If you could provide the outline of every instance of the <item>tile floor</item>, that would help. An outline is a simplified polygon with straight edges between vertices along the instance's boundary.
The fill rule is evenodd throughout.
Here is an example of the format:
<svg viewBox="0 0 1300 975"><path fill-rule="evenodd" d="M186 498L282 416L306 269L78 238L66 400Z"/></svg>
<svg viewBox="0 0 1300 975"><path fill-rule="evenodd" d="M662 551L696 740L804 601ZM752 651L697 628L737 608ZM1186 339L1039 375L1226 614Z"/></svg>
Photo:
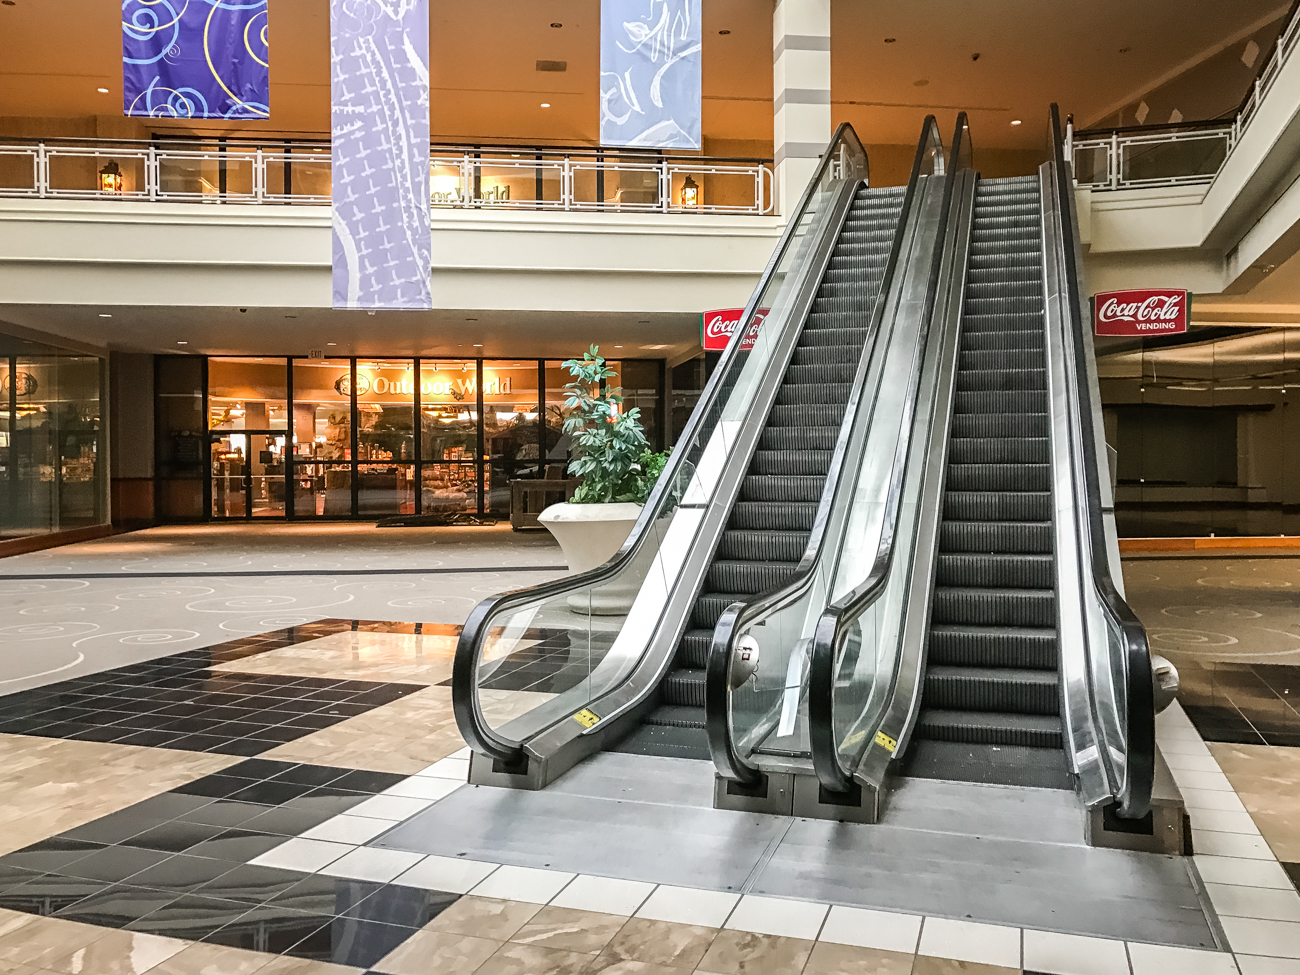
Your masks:
<svg viewBox="0 0 1300 975"><path fill-rule="evenodd" d="M1195 865L1236 954L1082 937L1016 927L719 891L697 890L374 848L384 833L465 785L467 762L450 714L445 674L454 633L380 624L353 626L329 620L321 631L274 634L211 654L158 665L158 679L119 684L171 691L176 680L234 681L247 705L288 688L402 685L404 694L247 758L214 750L135 745L47 735L39 728L0 734L0 942L0 973L84 975L287 975L568 973L882 975L970 973L1296 975L1300 970L1300 919L1292 807L1295 783L1291 749L1262 743L1211 742L1176 708L1159 721L1161 745L1188 800L1197 851ZM53 718L113 729L115 721L86 722L89 685L59 687L84 713ZM126 716L148 699L128 689L106 710ZM290 724L225 720L262 729ZM143 730L198 735L202 731L152 727Z"/></svg>

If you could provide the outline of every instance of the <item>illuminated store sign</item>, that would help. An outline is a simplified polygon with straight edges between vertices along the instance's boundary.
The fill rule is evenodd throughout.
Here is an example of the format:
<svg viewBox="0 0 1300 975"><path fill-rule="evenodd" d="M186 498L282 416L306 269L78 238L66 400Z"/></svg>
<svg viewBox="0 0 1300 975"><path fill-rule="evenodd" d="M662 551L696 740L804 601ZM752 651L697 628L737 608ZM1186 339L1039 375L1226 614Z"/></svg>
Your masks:
<svg viewBox="0 0 1300 975"><path fill-rule="evenodd" d="M411 378L392 379L382 376L371 379L362 374L357 374L357 396L364 396L372 392L378 395L394 395L413 396L416 384ZM477 394L477 379L471 377L440 380L427 380L419 382L421 396L449 396L457 400ZM485 377L484 395L510 394L514 391L511 377ZM352 381L350 375L345 374L335 381L334 388L340 395L347 396L351 394Z"/></svg>

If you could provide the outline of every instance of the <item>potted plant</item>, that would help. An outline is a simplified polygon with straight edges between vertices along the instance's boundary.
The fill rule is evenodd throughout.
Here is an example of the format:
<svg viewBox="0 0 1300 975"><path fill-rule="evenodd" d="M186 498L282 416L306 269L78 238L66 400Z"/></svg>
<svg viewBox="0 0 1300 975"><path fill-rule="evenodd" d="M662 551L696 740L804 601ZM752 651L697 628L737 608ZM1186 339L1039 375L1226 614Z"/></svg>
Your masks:
<svg viewBox="0 0 1300 975"><path fill-rule="evenodd" d="M616 553L630 532L668 456L651 451L636 407L623 411L621 388L601 385L616 374L593 344L581 359L571 359L562 364L574 379L565 386L567 397L563 431L572 441L568 473L583 480L570 501L547 507L537 518L559 542L572 573L579 573L603 564ZM600 599L594 599L590 612L625 612L634 593L616 593L606 586Z"/></svg>

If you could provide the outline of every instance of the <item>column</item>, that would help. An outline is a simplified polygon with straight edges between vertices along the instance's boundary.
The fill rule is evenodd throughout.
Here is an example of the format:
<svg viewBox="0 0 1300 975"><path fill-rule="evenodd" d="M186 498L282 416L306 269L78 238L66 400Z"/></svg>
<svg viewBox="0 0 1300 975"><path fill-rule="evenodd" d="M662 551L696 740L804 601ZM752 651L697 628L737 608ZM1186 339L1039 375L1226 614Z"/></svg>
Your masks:
<svg viewBox="0 0 1300 975"><path fill-rule="evenodd" d="M776 0L773 25L774 63L774 148L777 212L787 217L796 206L832 134L831 123L830 0Z"/></svg>

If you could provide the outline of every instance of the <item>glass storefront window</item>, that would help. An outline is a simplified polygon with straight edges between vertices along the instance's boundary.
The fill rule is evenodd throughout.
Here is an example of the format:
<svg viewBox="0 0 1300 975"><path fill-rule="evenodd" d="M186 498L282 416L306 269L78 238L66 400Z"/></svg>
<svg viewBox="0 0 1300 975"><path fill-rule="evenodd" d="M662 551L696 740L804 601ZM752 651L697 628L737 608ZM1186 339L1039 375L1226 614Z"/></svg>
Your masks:
<svg viewBox="0 0 1300 975"><path fill-rule="evenodd" d="M482 363L485 441L489 462L486 491L488 511L507 516L511 510L511 480L536 478L542 475L540 408L538 382L538 365L536 360L486 360Z"/></svg>
<svg viewBox="0 0 1300 975"><path fill-rule="evenodd" d="M414 423L415 379L412 360L370 360L357 362L357 396L358 460L412 462L415 458Z"/></svg>
<svg viewBox="0 0 1300 975"><path fill-rule="evenodd" d="M510 515L512 480L567 477L568 439L562 432L567 373L558 362L541 363L537 360L419 359L213 359L209 369L207 442L212 516L222 519L279 516L339 518L470 512ZM642 387L659 375L658 364L630 361L619 366L639 383L634 392L655 423L659 389ZM287 365L284 399L279 401L266 363ZM281 413L288 419L283 427L253 428Z"/></svg>
<svg viewBox="0 0 1300 975"><path fill-rule="evenodd" d="M288 426L286 361L281 358L225 357L208 359L208 386L209 430L284 430Z"/></svg>
<svg viewBox="0 0 1300 975"><path fill-rule="evenodd" d="M97 357L67 352L31 341L0 335L0 536L9 537L36 534L106 523L108 519L103 449L102 396L103 361Z"/></svg>
<svg viewBox="0 0 1300 975"><path fill-rule="evenodd" d="M654 360L610 360L607 365L616 373L606 381L610 387L621 387L624 411L639 408L639 418L652 450L662 449L662 434L659 421L660 387L662 381L660 373L661 362Z"/></svg>

